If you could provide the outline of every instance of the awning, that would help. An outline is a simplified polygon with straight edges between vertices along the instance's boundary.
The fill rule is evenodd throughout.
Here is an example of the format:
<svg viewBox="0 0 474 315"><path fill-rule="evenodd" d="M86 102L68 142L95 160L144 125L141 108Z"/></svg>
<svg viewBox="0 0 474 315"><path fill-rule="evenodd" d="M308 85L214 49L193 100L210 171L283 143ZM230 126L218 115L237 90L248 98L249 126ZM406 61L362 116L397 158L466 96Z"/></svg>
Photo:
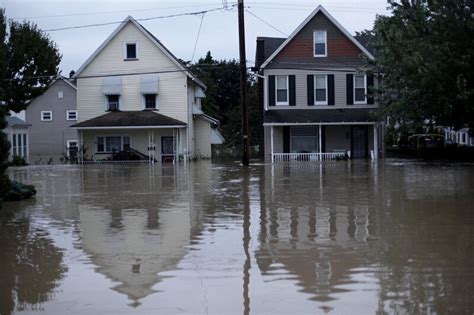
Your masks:
<svg viewBox="0 0 474 315"><path fill-rule="evenodd" d="M179 120L151 111L144 110L146 111L120 111L110 112L92 119L88 120L72 125L71 128L82 129L133 129L168 128L183 128L187 126L187 124Z"/></svg>
<svg viewBox="0 0 474 315"><path fill-rule="evenodd" d="M122 91L122 77L118 76L113 76L115 77L104 77L103 80L103 93L106 95L120 95Z"/></svg>
<svg viewBox="0 0 474 315"><path fill-rule="evenodd" d="M140 77L141 85L141 93L144 94L158 94L159 90L159 76L156 74L146 74L148 75L143 75Z"/></svg>

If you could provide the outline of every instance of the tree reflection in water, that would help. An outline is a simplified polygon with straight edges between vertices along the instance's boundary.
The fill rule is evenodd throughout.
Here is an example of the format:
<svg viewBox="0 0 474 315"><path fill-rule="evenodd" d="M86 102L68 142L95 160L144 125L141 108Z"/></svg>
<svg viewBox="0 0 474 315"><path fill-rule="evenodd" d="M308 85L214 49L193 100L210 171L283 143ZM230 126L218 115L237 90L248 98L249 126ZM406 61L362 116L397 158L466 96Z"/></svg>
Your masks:
<svg viewBox="0 0 474 315"><path fill-rule="evenodd" d="M48 238L48 233L40 229L33 229L27 220L8 223L0 226L0 248L2 248L2 257L0 260L0 268L1 272L0 283L0 314L5 315L11 314L15 309L18 311L30 308L34 310L40 310L41 304L51 299L54 294L54 289L58 286L59 282L67 271L67 267L63 263L63 254L62 250L55 246L52 240Z"/></svg>

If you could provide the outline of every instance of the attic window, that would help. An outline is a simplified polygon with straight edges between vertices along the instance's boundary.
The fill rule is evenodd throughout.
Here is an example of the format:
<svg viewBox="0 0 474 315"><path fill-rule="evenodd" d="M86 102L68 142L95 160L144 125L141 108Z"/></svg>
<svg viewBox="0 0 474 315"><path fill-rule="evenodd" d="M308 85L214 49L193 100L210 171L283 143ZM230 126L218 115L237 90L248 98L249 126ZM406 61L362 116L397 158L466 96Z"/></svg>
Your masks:
<svg viewBox="0 0 474 315"><path fill-rule="evenodd" d="M314 31L313 35L314 53L314 57L326 57L327 55L327 32L325 31Z"/></svg>
<svg viewBox="0 0 474 315"><path fill-rule="evenodd" d="M125 60L136 60L138 59L137 48L137 43L125 43Z"/></svg>

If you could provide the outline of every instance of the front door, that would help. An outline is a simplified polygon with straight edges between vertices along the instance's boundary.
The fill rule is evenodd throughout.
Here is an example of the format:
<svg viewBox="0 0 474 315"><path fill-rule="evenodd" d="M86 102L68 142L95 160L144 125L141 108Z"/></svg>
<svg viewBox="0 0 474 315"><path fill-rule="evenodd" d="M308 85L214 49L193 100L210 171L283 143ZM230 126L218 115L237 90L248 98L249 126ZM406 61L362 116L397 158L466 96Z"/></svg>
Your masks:
<svg viewBox="0 0 474 315"><path fill-rule="evenodd" d="M167 137L161 137L161 144L162 162L173 162L174 158L174 141L173 137L165 136Z"/></svg>
<svg viewBox="0 0 474 315"><path fill-rule="evenodd" d="M351 153L351 158L357 159L358 158L368 158L368 126L352 126Z"/></svg>

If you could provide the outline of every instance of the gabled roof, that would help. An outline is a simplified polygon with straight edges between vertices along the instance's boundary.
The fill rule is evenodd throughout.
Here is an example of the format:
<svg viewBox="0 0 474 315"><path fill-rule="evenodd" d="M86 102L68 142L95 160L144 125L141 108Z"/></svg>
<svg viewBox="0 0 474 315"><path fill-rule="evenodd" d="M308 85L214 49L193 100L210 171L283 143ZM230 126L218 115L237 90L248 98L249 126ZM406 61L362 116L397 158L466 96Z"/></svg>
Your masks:
<svg viewBox="0 0 474 315"><path fill-rule="evenodd" d="M50 87L54 84L59 80L62 80L63 81L71 87L76 90L77 90L77 87L71 82L66 78L63 76L59 75L57 78L52 81L49 87Z"/></svg>
<svg viewBox="0 0 474 315"><path fill-rule="evenodd" d="M78 78L80 74L95 58L112 40L128 23L132 23L134 25L149 39L180 69L185 72L188 77L193 81L204 89L207 88L204 83L200 80L185 66L179 61L179 59L170 52L153 34L146 29L131 16L128 16L100 46L94 52L77 71L74 76L74 78Z"/></svg>
<svg viewBox="0 0 474 315"><path fill-rule="evenodd" d="M320 12L326 16L348 39L352 42L366 55L371 59L375 59L373 55L358 41L328 12L322 5L318 5L318 7L298 26L295 30L266 60L262 65L261 68L265 68L278 54L279 52L283 50L302 29Z"/></svg>

